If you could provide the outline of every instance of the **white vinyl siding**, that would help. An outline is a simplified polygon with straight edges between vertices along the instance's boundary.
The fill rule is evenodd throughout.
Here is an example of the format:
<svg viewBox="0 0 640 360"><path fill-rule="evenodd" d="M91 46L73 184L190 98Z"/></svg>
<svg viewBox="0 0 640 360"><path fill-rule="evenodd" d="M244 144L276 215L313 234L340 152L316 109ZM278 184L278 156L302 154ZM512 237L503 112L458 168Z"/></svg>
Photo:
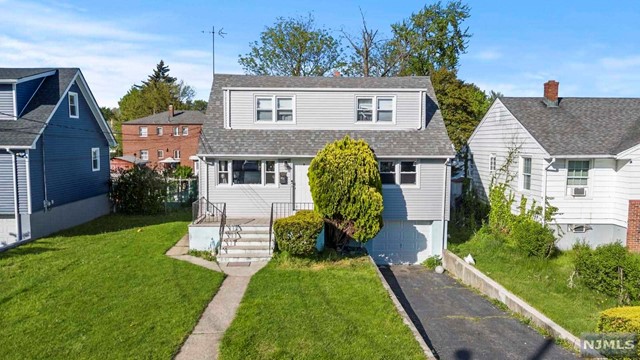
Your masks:
<svg viewBox="0 0 640 360"><path fill-rule="evenodd" d="M227 125L234 129L268 128L291 129L331 130L344 129L365 129L371 127L375 129L417 129L424 126L424 104L425 94L418 91L387 91L383 92L349 91L297 91L293 93L289 91L273 91L267 92L243 90L229 90L227 96L230 109L224 110L229 118ZM356 98L363 97L373 98L377 96L381 99L393 98L394 102L393 121L388 121L363 123L355 121L357 109ZM280 123L273 120L276 116L275 111L276 106L274 97L293 97L293 115L294 121ZM265 103L260 105L262 113L258 113L257 99L264 99ZM388 104L383 101L380 105L384 112ZM372 107L377 107L377 103L372 103Z"/></svg>
<svg viewBox="0 0 640 360"><path fill-rule="evenodd" d="M9 84L0 84L0 120L15 120L14 113L14 93L13 86Z"/></svg>

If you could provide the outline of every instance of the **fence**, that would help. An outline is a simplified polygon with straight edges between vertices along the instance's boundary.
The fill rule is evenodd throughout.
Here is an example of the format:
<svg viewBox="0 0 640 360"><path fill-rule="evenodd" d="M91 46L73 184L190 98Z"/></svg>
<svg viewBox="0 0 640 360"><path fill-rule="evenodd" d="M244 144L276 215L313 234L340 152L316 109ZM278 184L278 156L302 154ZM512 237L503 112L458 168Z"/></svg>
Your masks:
<svg viewBox="0 0 640 360"><path fill-rule="evenodd" d="M193 178L183 179L167 178L167 194L165 202L165 207L170 208L174 208L193 203L198 197L198 180Z"/></svg>

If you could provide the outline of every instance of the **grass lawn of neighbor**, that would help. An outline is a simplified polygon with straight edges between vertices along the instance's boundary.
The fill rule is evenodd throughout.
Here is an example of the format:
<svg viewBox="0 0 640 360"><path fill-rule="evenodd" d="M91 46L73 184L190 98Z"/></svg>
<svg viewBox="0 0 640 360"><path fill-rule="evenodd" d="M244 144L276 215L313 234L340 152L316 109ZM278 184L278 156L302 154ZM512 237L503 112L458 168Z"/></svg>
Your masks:
<svg viewBox="0 0 640 360"><path fill-rule="evenodd" d="M572 279L573 269L573 251L564 251L549 259L539 259L527 256L510 247L487 232L479 231L468 242L449 246L450 250L462 257L472 253L476 263L475 267L520 297L564 328L579 337L582 332L594 332L600 311L617 306L616 300L591 290L581 285L577 279Z"/></svg>
<svg viewBox="0 0 640 360"><path fill-rule="evenodd" d="M147 216L110 215L61 233L0 253L0 330L0 351L2 359L78 359L82 358L105 359L170 358L179 351L181 345L195 325L200 315L221 284L224 275L185 262L169 258L163 254L186 233L189 215L181 212L169 215Z"/></svg>
<svg viewBox="0 0 640 360"><path fill-rule="evenodd" d="M317 260L301 259L278 255L252 278L234 321L223 337L220 359L423 359L424 355L413 335L403 322L367 257Z"/></svg>

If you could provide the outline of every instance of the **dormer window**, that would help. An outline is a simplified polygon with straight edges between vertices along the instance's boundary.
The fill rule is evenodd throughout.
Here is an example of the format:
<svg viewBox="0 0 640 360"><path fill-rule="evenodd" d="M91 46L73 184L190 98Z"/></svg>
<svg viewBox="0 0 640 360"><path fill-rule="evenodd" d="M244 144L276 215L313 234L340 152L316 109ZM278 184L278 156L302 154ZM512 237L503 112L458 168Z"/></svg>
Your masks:
<svg viewBox="0 0 640 360"><path fill-rule="evenodd" d="M79 117L78 94L74 92L69 92L68 94L69 110L69 114L70 118L79 118Z"/></svg>
<svg viewBox="0 0 640 360"><path fill-rule="evenodd" d="M392 96L358 96L356 99L356 123L393 123L395 120L395 98Z"/></svg>
<svg viewBox="0 0 640 360"><path fill-rule="evenodd" d="M255 121L260 123L277 122L290 123L294 122L294 98L291 96L257 96L255 102Z"/></svg>

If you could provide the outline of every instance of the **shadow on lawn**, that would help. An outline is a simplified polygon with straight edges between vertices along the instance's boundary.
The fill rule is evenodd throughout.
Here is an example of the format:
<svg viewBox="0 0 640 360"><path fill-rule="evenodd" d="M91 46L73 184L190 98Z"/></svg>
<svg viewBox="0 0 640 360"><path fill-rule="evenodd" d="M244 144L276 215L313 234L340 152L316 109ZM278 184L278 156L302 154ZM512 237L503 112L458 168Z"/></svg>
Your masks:
<svg viewBox="0 0 640 360"><path fill-rule="evenodd" d="M94 220L76 227L58 232L47 237L71 237L93 235L115 232L131 229L163 224L173 222L183 222L192 220L189 211L176 211L168 214L148 215L135 215L113 214L106 215Z"/></svg>
<svg viewBox="0 0 640 360"><path fill-rule="evenodd" d="M8 249L6 251L0 252L0 260L7 259L13 257L31 255L36 255L47 252L54 251L58 251L59 249L53 247L41 246L31 246L27 247L23 246L19 246L14 248Z"/></svg>

